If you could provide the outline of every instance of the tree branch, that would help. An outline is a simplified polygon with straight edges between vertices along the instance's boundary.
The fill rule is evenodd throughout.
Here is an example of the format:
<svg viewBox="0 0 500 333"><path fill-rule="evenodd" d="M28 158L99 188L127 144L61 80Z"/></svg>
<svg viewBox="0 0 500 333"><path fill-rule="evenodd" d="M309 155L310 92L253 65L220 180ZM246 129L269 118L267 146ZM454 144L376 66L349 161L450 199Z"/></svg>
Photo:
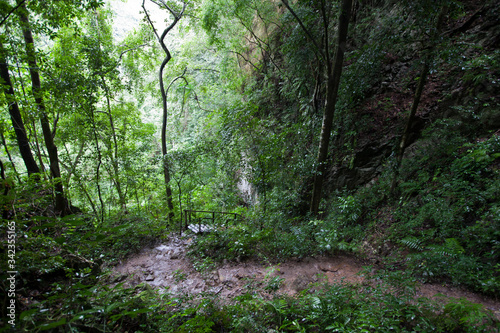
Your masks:
<svg viewBox="0 0 500 333"><path fill-rule="evenodd" d="M19 7L23 6L23 4L28 0L23 0L9 12L0 23L0 26L2 26L12 13L14 13Z"/></svg>
<svg viewBox="0 0 500 333"><path fill-rule="evenodd" d="M121 60L126 53L133 51L146 46L149 46L149 43L145 43L134 47L129 48L122 51L119 56L119 60L121 61ZM128 45L123 45L124 47L128 47Z"/></svg>
<svg viewBox="0 0 500 333"><path fill-rule="evenodd" d="M231 50L228 52L232 53L236 54L236 55L241 57L244 61L248 63L257 70L259 70L259 68L248 59L247 59L240 53L235 51L231 51Z"/></svg>
<svg viewBox="0 0 500 333"><path fill-rule="evenodd" d="M160 38L154 25L150 18L149 14L145 7L145 0L143 0L142 7L146 16L147 19L150 25L153 30L153 31L159 41Z"/></svg>

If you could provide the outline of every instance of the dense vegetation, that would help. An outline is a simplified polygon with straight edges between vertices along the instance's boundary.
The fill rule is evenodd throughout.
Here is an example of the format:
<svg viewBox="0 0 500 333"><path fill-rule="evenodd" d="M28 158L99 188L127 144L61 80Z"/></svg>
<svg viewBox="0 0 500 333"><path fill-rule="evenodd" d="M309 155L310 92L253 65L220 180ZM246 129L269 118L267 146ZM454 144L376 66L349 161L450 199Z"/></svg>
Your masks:
<svg viewBox="0 0 500 333"><path fill-rule="evenodd" d="M500 21L500 6L497 1L419 0L266 1L252 0L142 1L142 20L122 36L113 31L114 12L105 0L50 0L46 1L0 0L1 104L5 111L0 115L2 196L1 253L2 331L115 332L389 332L493 332L500 327L494 316L480 305L459 298L445 303L416 298L414 284L434 282L459 286L489 297L500 297ZM184 209L233 212L245 218L228 228L196 238L189 253L198 270L209 270L221 262L254 259L271 262L317 255L353 254L372 264L365 276L374 283L327 285L320 282L293 298L274 293L272 298L263 298L249 286L248 293L229 303L213 294L187 295L161 294L144 283L132 289L109 281L109 268L143 247L160 242L184 225ZM11 301L15 300L15 328L8 314ZM276 292L280 284L269 280L268 290ZM15 296L9 279L15 275Z"/></svg>

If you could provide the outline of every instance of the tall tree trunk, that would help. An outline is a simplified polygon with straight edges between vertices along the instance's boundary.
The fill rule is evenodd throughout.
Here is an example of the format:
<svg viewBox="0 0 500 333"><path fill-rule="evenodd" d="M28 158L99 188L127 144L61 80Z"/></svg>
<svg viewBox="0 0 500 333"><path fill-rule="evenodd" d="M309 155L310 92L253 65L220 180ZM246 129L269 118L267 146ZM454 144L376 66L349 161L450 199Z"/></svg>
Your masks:
<svg viewBox="0 0 500 333"><path fill-rule="evenodd" d="M21 156L27 169L28 175L39 174L40 172L38 165L37 165L32 153L26 131L15 95L8 68L7 59L5 54L5 50L0 40L0 73L2 81L4 81L5 88L4 92L9 105L9 113L16 136L17 141Z"/></svg>
<svg viewBox="0 0 500 333"><path fill-rule="evenodd" d="M26 127L29 140L34 140L34 145L33 149L39 164L38 165L40 169L40 174L46 181L47 177L45 170L45 166L43 160L40 146L36 129L35 121L32 118L30 126ZM25 102L28 103L28 98L26 92L23 76L21 73L20 65L17 54L14 54L14 58L16 62L16 66L18 78L22 91Z"/></svg>
<svg viewBox="0 0 500 333"><path fill-rule="evenodd" d="M101 206L100 209L100 222L103 223L104 221L104 216L105 206L103 198L100 183L100 169L102 162L102 156L100 148L94 114L94 110L91 108L89 115L93 130L94 141L97 153L96 179L96 184L98 195L99 201Z"/></svg>
<svg viewBox="0 0 500 333"><path fill-rule="evenodd" d="M32 84L32 90L38 110L45 143L49 157L50 165L50 170L54 181L55 201L55 210L56 214L65 215L70 213L67 200L64 195L63 186L61 178L57 148L54 142L42 94L41 82L38 70L34 45L34 41L31 30L26 6L23 4L18 12L24 37L28 62ZM23 2L18 0L18 4Z"/></svg>
<svg viewBox="0 0 500 333"><path fill-rule="evenodd" d="M329 144L335 111L335 106L337 98L341 75L349 22L352 5L352 0L343 0L341 10L339 21L338 36L338 43L333 64L327 63L328 70L327 93L321 132L318 155L316 165L316 172L314 178L313 190L311 199L310 210L313 215L317 215L322 195L322 187L325 175Z"/></svg>
<svg viewBox="0 0 500 333"><path fill-rule="evenodd" d="M435 38L440 34L448 8L447 6L443 6L439 14L433 36L431 39L431 45L427 50L424 56L424 63L421 70L411 109L406 122L405 128L401 137L397 152L396 163L393 178L391 184L390 192L391 196L394 196L400 169L405 151L408 144L408 139L411 133L411 128L412 128L421 98L426 82L429 71L430 64L432 60L432 54L436 46Z"/></svg>
<svg viewBox="0 0 500 333"><path fill-rule="evenodd" d="M112 114L111 112L111 108L110 93L104 75L101 75L101 79L103 83L107 104L107 114L110 126L112 132L113 148L111 154L110 153L114 177L113 181L115 185L118 195L121 208L123 212L127 212L126 201L126 196L123 192L120 179L120 173L118 161L118 142Z"/></svg>
<svg viewBox="0 0 500 333"><path fill-rule="evenodd" d="M177 13L164 2L162 0L162 3L167 10L171 13L174 18L173 22L166 28L160 36L157 32L153 24L145 7L145 0L143 0L142 7L147 19L151 26L162 48L166 55L160 67L159 74L160 89L162 97L163 117L161 138L161 142L163 162L163 171L165 183L167 204L169 212L168 216L171 223L173 222L174 215L174 211L172 195L170 170L167 159L166 131L168 110L167 105L167 97L163 77L164 68L171 59L171 55L164 41L166 36L175 26L181 18L188 3L183 3L183 7L181 12Z"/></svg>

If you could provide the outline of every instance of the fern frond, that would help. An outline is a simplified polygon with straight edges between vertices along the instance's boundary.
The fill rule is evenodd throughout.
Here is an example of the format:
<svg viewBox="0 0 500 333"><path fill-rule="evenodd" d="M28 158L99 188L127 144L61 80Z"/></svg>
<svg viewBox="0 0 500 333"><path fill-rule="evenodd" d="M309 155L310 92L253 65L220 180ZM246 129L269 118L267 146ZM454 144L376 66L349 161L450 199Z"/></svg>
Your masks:
<svg viewBox="0 0 500 333"><path fill-rule="evenodd" d="M269 301L265 301L264 304L268 306L268 307L276 312L276 314L281 315L285 313L287 308L287 303L286 301L282 299L279 299L275 301L273 300Z"/></svg>
<svg viewBox="0 0 500 333"><path fill-rule="evenodd" d="M437 255L450 257L454 257L457 255L456 254L449 250L446 246L442 245L429 245L429 246L425 248L430 252L429 255Z"/></svg>
<svg viewBox="0 0 500 333"><path fill-rule="evenodd" d="M412 250L421 252L424 248L422 246L423 241L424 240L413 237L408 237L401 240L400 239L400 243Z"/></svg>
<svg viewBox="0 0 500 333"><path fill-rule="evenodd" d="M443 256L456 257L464 252L465 250L455 238L449 238L445 239L445 243L442 245L431 245L427 247L427 249L436 254L442 255Z"/></svg>
<svg viewBox="0 0 500 333"><path fill-rule="evenodd" d="M464 248L461 246L457 239L453 238L448 238L446 239L445 240L445 247L449 249L452 253L457 254L455 255L461 254L465 252Z"/></svg>
<svg viewBox="0 0 500 333"><path fill-rule="evenodd" d="M322 306L321 301L322 300L318 297L312 297L311 300L311 307L316 310L320 310Z"/></svg>

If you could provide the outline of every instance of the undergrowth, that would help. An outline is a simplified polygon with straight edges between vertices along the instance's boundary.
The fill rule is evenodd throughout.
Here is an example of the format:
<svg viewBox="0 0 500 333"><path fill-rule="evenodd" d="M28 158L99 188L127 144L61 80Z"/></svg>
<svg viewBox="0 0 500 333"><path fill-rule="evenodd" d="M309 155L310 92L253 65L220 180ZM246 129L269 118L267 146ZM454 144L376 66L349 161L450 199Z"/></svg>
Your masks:
<svg viewBox="0 0 500 333"><path fill-rule="evenodd" d="M388 199L385 195L390 183L389 174L382 174L378 182L355 193L339 193L329 201L325 218L291 218L277 214L267 220L247 220L237 225L195 238L190 252L196 268L201 271L213 270L218 262L229 260L239 261L256 258L266 261L273 261L346 251L361 252L368 239L376 250L381 243L393 243L389 254L395 255L400 250L408 254L395 269L380 272L362 285L317 285L292 298L279 295L282 280L269 280L264 288L274 296L266 299L253 289L228 304L211 294L173 296L165 289L161 293L145 285L128 288L121 284L108 284L102 263L109 265L167 235L168 231L164 222L139 215L130 214L110 217L104 224L85 214L62 217L36 216L29 211L37 198L30 197L20 204L14 219L1 221L2 235L6 235L11 221L16 223L17 314L16 331L33 332L49 331L60 332L323 332L493 332L499 328L493 316L480 305L459 298L445 303L414 298L416 279L427 282L446 281L491 295L500 296L500 240L499 176L500 138L496 135L469 142L459 138L436 139L437 131L426 136L434 145L422 145L413 158L414 163L403 165L398 198ZM2 253L2 272L7 272L7 251ZM2 287L5 295L7 274L1 273ZM3 297L1 306L6 309L8 299Z"/></svg>
<svg viewBox="0 0 500 333"><path fill-rule="evenodd" d="M16 220L16 246L19 252L18 271L16 332L290 332L485 332L494 332L498 325L493 316L480 305L461 299L443 303L415 298L415 277L400 271L382 271L362 285L333 284L327 285L320 282L292 298L279 294L284 281L270 278L263 287L267 296L262 296L257 289L248 288L248 292L230 302L219 299L217 295L206 293L195 296L170 294L168 289L154 290L145 283L130 288L120 283L110 283L106 272L100 269L102 263L110 264L165 235L166 231L163 223L137 216L117 217L102 225L85 215L73 216L62 218L45 217ZM362 239L360 229L364 209L355 196L344 198L339 196L335 202L337 213L324 220L269 222L262 229L249 222L198 238L193 242L192 255L196 254L195 263L200 270L212 270L217 260L243 260L254 257L271 260L325 253L341 250L354 251ZM405 244L417 253L433 250L445 258L454 258L465 253L464 245L450 237L439 249L416 238L408 238ZM4 325L2 331L9 331L12 326ZM6 229L7 221L3 221L2 228ZM2 306L6 308L6 298Z"/></svg>
<svg viewBox="0 0 500 333"><path fill-rule="evenodd" d="M99 287L98 279L102 272L102 268L112 265L119 260L160 239L166 234L163 222L132 214L109 217L104 224L86 214L69 215L64 217L51 216L50 212L40 210L39 207L47 207L47 193L39 190L31 192L29 187L12 190L17 204L10 220L3 219L0 224L1 242L7 244L7 235L15 235L8 244L14 244L15 252L2 247L0 265L0 288L4 296L0 298L2 308L6 310L11 301L16 300L16 328L23 327L27 331L51 330L61 325L67 325L64 331L81 332L77 323L71 324L81 316L99 313L105 310L96 307L94 298ZM8 279L15 277L15 298L7 296L7 291L12 289ZM2 326L8 329L6 313L2 311ZM136 314L134 308L129 308L130 313Z"/></svg>
<svg viewBox="0 0 500 333"><path fill-rule="evenodd" d="M455 126L452 121L438 122L426 132L419 147L411 158L411 162L403 163L398 195L392 199L387 197L391 176L390 168L382 174L374 185L333 201L332 211L325 221L336 226L333 235L340 234L342 242L351 242L350 247L372 256L377 256L384 261L388 255L393 258L400 252L406 253L403 266L424 282L447 282L492 296L500 297L500 208L498 201L500 194L500 137L496 134L471 141L449 131L449 126ZM350 208L342 210L341 202L349 202ZM370 242L369 251L361 248Z"/></svg>
<svg viewBox="0 0 500 333"><path fill-rule="evenodd" d="M334 284L330 285L318 283L293 298L276 293L270 298L265 298L253 289L229 302L223 302L214 294L202 294L197 296L169 294L167 289L160 293L144 283L128 289L121 284L111 286L100 282L88 283L81 277L71 276L69 280L54 283L43 299L32 304L21 312L16 328L17 332L39 332L43 331L62 332L265 332L486 332L493 332L500 327L492 315L480 305L461 299L453 299L447 303L435 302L422 298L416 299L410 278L397 272L384 273L361 285ZM275 293L280 287L279 283L274 286ZM389 283L382 282L381 277Z"/></svg>
<svg viewBox="0 0 500 333"><path fill-rule="evenodd" d="M416 175L406 179L401 185L402 190L401 201L394 215L399 222L391 227L392 239L411 252L408 258L408 267L425 280L432 281L446 279L458 285L464 285L472 289L491 295L500 296L500 273L499 269L500 257L500 218L498 202L500 195L500 181L498 163L500 155L500 136L494 135L488 138L464 144L453 149L449 146L450 153L439 156L426 154L424 150L419 159L426 159L427 169L417 172L414 167L407 166L407 173Z"/></svg>

